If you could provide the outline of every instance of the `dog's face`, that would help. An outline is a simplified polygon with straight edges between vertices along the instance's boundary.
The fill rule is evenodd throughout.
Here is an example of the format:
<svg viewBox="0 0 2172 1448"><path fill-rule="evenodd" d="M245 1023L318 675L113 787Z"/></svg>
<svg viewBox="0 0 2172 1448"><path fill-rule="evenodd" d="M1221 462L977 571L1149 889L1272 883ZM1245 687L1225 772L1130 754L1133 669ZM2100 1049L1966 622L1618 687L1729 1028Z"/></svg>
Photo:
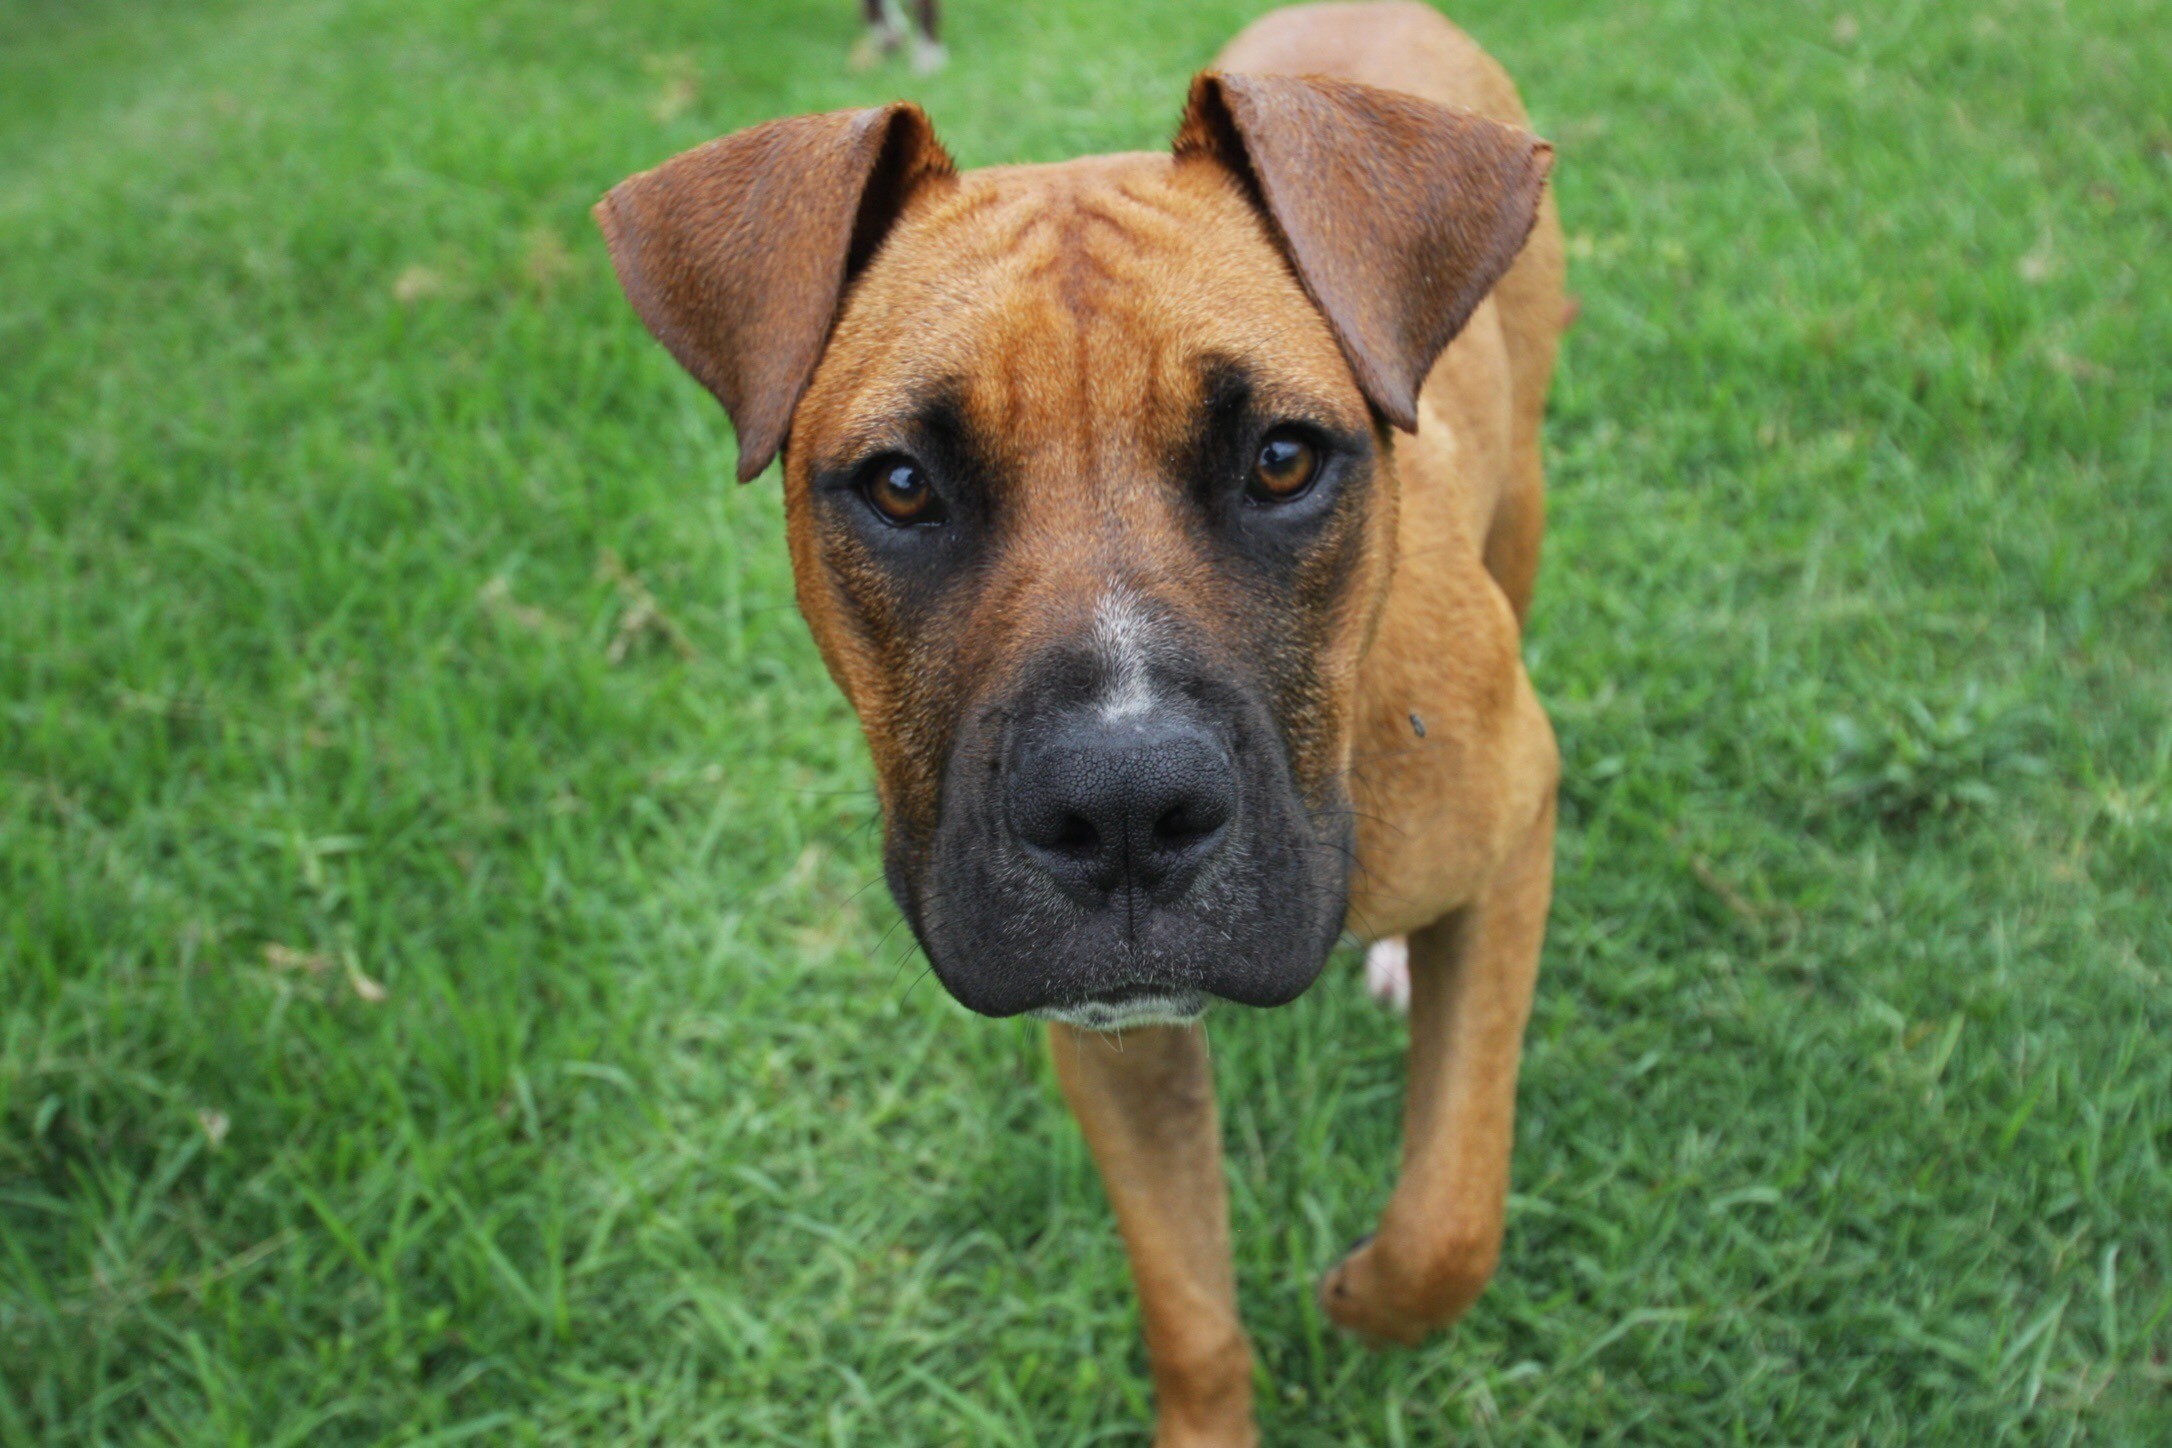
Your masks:
<svg viewBox="0 0 2172 1448"><path fill-rule="evenodd" d="M1545 159L1524 137L1400 97L1327 82L1203 80L1175 152L952 175L915 111L812 118L828 135L785 135L673 177L702 151L622 186L600 210L629 293L659 336L731 407L755 471L782 445L798 602L869 738L885 813L887 878L939 976L961 1003L991 1015L1036 1011L1096 1027L1192 1017L1212 995L1263 1006L1291 1000L1315 978L1342 924L1353 834L1346 789L1357 672L1392 572L1397 494L1389 422L1411 423L1424 371L1528 231ZM1472 264L1443 220L1399 221L1393 165L1421 164L1381 117L1440 151L1444 116L1458 161L1505 193L1455 219L1501 256ZM827 184L851 201L769 274L752 302L701 272L731 240L698 233L818 199ZM1322 199L1318 174L1354 151L1358 177ZM777 302L778 287L825 294L814 323ZM1404 211L1441 210L1442 178L1422 176ZM1434 235L1346 238L1354 227L1406 232L1417 223ZM798 278L827 247L835 278ZM781 367L748 356L766 330Z"/></svg>
<svg viewBox="0 0 2172 1448"><path fill-rule="evenodd" d="M915 198L855 286L796 416L785 453L787 498L801 606L867 729L883 791L889 880L941 979L967 1005L996 1015L1041 1008L1092 1021L1197 1012L1208 994L1272 1006L1309 985L1341 926L1350 844L1343 780L1355 666L1387 579L1395 494L1380 432L1324 320L1297 283L1235 178L1211 161L1139 156L972 174Z"/></svg>

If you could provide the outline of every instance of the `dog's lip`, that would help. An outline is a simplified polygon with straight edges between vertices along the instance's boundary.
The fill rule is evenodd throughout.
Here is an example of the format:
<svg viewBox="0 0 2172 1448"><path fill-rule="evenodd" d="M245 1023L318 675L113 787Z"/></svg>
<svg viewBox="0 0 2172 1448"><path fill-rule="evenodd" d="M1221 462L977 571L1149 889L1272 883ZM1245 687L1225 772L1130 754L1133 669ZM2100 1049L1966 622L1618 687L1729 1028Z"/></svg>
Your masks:
<svg viewBox="0 0 2172 1448"><path fill-rule="evenodd" d="M1090 1004L1122 1005L1146 998L1196 994L1188 990L1147 984L1133 984L1090 995L1075 1003Z"/></svg>
<svg viewBox="0 0 2172 1448"><path fill-rule="evenodd" d="M1144 984L1126 986L1037 1008L1030 1013L1040 1019L1063 1022L1083 1029L1110 1030L1138 1024L1188 1024L1203 1014L1209 997L1197 988Z"/></svg>

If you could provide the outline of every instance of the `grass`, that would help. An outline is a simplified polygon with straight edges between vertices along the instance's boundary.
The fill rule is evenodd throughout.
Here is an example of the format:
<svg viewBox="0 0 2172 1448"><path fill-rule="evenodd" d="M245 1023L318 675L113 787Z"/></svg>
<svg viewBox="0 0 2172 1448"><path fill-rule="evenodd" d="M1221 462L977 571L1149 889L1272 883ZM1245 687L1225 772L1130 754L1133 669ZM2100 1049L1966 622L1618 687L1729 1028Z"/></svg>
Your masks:
<svg viewBox="0 0 2172 1448"><path fill-rule="evenodd" d="M922 976L879 886L864 752L793 611L775 485L733 486L730 429L619 300L584 209L620 175L754 119L915 93L965 164L1156 145L1241 4L956 0L946 75L847 77L853 6L765 0L0 1L0 1442L1142 1443L1149 1404L1122 1255L1031 1026L970 1019ZM1567 750L1562 871L1523 1083L1512 1232L1499 1280L1462 1328L1413 1354L1370 1355L1322 1325L1312 1280L1385 1200L1394 1158L1402 1046L1345 963L1291 1009L1215 1017L1240 1269L1271 1444L2172 1442L2172 287L2172 30L2156 0L2010 0L1892 7L1536 0L1459 12L1515 73L1550 136L1582 305L1549 424L1554 523L1529 655Z"/></svg>

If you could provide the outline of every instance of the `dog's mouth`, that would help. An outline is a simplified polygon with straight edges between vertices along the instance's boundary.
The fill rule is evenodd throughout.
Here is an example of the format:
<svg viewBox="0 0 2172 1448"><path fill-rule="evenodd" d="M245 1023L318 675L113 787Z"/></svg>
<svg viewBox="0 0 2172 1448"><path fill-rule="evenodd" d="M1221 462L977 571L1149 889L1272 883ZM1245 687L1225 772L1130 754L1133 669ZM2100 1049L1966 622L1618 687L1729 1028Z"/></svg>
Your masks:
<svg viewBox="0 0 2172 1448"><path fill-rule="evenodd" d="M1189 1025L1203 1015L1208 999L1202 991L1151 986L1124 988L1075 1001L1038 1008L1030 1013L1039 1019L1063 1022L1079 1029L1102 1032L1156 1025Z"/></svg>

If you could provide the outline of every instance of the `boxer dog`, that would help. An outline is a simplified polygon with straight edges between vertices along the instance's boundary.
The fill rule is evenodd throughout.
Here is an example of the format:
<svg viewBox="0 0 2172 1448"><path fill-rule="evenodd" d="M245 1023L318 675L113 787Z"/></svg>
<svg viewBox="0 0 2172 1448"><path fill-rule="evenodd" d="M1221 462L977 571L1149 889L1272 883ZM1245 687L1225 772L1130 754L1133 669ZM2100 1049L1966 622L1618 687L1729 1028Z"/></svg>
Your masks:
<svg viewBox="0 0 2172 1448"><path fill-rule="evenodd" d="M1542 529L1541 420L1565 308L1560 235L1545 185L1550 162L1504 72L1460 31L1418 4L1328 4L1280 10L1244 30L1193 84L1170 150L958 173L912 104L772 121L704 145L616 186L596 209L623 289L648 328L730 413L745 481L780 457L798 604L869 742L883 810L886 879L940 981L972 1011L1048 1019L1056 1074L1103 1174L1139 1289L1162 1445L1253 1443L1251 1352L1238 1319L1204 1011L1215 998L1266 1008L1309 987L1341 932L1408 939L1410 1054L1401 1177L1378 1225L1321 1282L1324 1311L1367 1339L1411 1342L1459 1317L1493 1272L1502 1235L1517 1071L1550 894L1557 748L1519 655Z"/></svg>

